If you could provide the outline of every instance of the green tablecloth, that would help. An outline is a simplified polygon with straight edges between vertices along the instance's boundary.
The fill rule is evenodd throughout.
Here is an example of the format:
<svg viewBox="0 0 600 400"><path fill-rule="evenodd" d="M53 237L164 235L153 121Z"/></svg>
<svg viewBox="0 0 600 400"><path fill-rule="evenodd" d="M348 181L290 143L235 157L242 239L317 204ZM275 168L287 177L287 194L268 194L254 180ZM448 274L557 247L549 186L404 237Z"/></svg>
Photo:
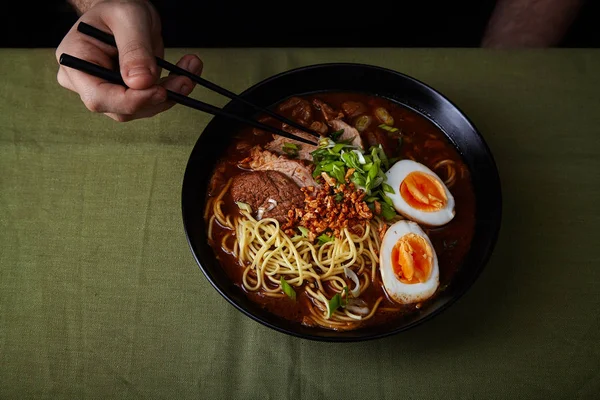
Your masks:
<svg viewBox="0 0 600 400"><path fill-rule="evenodd" d="M197 50L205 63L204 76L236 92L273 74L293 67L320 62L343 61L364 62L393 68L429 83L458 103L480 129L496 157L503 184L504 218L498 245L483 275L460 301L444 313L416 329L386 339L356 344L329 344L291 338L257 324L233 309L208 283L191 257L181 223L180 192L183 173L192 146L210 117L180 106L152 119L122 124L87 111L77 96L56 84L57 67L52 50L0 50L0 398L193 398L344 399L515 398L600 398L600 211L600 50L549 50L514 52L471 50ZM220 106L228 100L199 87L193 96ZM176 61L186 50L168 50L165 58Z"/></svg>

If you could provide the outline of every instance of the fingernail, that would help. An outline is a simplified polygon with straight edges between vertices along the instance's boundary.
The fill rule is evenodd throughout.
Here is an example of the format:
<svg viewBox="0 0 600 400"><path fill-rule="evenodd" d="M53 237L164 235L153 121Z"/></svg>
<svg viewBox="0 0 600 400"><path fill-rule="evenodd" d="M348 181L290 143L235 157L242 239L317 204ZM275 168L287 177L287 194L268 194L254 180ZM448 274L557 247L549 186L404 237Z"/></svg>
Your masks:
<svg viewBox="0 0 600 400"><path fill-rule="evenodd" d="M151 72L149 68L145 67L135 67L128 70L128 76L131 77L143 75L151 75Z"/></svg>
<svg viewBox="0 0 600 400"><path fill-rule="evenodd" d="M200 72L201 65L201 61L200 60L196 58L192 58L189 63L188 68L188 70L195 74L196 74L199 72Z"/></svg>
<svg viewBox="0 0 600 400"><path fill-rule="evenodd" d="M161 90L157 90L153 95L151 99L151 103L154 105L157 105L163 103L166 99L164 94Z"/></svg>
<svg viewBox="0 0 600 400"><path fill-rule="evenodd" d="M180 89L180 93L185 94L183 95L188 95L191 91L191 87L186 84L183 84Z"/></svg>
<svg viewBox="0 0 600 400"><path fill-rule="evenodd" d="M188 71L192 70L190 68L190 60L184 59L182 64L179 66L183 69Z"/></svg>

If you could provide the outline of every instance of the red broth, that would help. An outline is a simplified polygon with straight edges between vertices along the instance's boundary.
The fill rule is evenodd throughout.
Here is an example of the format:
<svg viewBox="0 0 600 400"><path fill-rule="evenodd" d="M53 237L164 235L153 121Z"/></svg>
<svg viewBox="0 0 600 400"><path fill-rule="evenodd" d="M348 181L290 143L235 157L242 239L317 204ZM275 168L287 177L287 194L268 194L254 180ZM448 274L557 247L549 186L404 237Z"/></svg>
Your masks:
<svg viewBox="0 0 600 400"><path fill-rule="evenodd" d="M451 172L446 166L435 168L441 160L450 160L454 171L455 180L449 189L456 201L454 220L441 227L431 228L423 227L431 240L438 257L440 272L440 290L450 283L469 249L475 226L475 198L468 168L457 151L438 127L419 113L383 98L357 93L325 93L303 97L310 101L315 98L321 99L336 110L341 110L343 102L354 101L362 103L372 110L378 107L384 107L392 116L399 131L392 133L377 128L378 123L371 124L372 130L377 129L392 141L393 148L395 143L401 143L390 157L409 158L421 163L435 171L445 181ZM238 167L238 163L248 156L250 148L255 145L263 145L273 139L271 133L259 132L252 128L246 128L240 131L217 165L207 196L217 196L230 177L245 171ZM307 295L298 289L297 300L267 297L257 292L246 292L249 298L278 316L301 323L309 313ZM362 327L386 323L407 313L417 312L423 305L400 306L388 298L383 287L380 274L377 272L376 279L361 296L371 306L379 296L385 297L379 307L383 310L394 308L399 311L390 312L386 311L377 312L370 320L364 321ZM234 283L243 289L242 280L243 268L232 255L223 250L220 245L223 236L231 232L215 223L212 234L213 239L210 243L220 263ZM225 204L222 208L225 214L237 215L238 208L229 195L224 195ZM313 112L314 120L325 121L320 112ZM294 120L291 109L281 113L287 117ZM271 120L269 124L281 127L279 122ZM367 132L360 134L367 141Z"/></svg>

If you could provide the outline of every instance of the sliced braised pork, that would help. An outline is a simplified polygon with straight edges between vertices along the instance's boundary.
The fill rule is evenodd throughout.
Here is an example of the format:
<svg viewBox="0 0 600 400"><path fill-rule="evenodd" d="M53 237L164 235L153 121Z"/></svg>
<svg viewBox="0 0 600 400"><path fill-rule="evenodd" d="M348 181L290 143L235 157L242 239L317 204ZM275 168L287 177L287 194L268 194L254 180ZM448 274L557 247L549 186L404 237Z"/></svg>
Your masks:
<svg viewBox="0 0 600 400"><path fill-rule="evenodd" d="M267 218L273 218L284 224L287 220L287 215L288 211L304 205L304 195L300 188L293 180L283 173L276 171L253 171L243 173L234 177L231 184L230 192L234 201L248 204L252 209L253 216L258 219Z"/></svg>
<svg viewBox="0 0 600 400"><path fill-rule="evenodd" d="M298 97L294 96L293 96L283 102L278 106L278 110L281 111L285 111L295 107L302 102L302 99Z"/></svg>
<svg viewBox="0 0 600 400"><path fill-rule="evenodd" d="M279 112L283 111L292 110L292 118L302 125L307 126L312 122L313 118L313 110L310 103L306 100L298 97L292 97L282 103L278 107Z"/></svg>
<svg viewBox="0 0 600 400"><path fill-rule="evenodd" d="M326 135L329 129L327 125L324 123L320 121L313 121L310 126L310 129L324 136Z"/></svg>
<svg viewBox="0 0 600 400"><path fill-rule="evenodd" d="M249 157L245 161L251 169L258 171L265 171L270 170L282 172L295 181L298 186L302 187L306 187L310 186L314 187L318 186L312 176L312 172L308 166L304 164L302 160L291 159L286 156L279 155L268 150L263 149L259 146L256 146L251 149Z"/></svg>
<svg viewBox="0 0 600 400"><path fill-rule="evenodd" d="M343 118L344 116L343 112L338 111L334 110L331 106L324 102L318 99L314 99L312 102L313 106L322 113L323 116L326 121L330 121L336 119Z"/></svg>
<svg viewBox="0 0 600 400"><path fill-rule="evenodd" d="M274 135L274 139L272 141L265 145L265 149L281 155L286 155L291 158L295 158L310 161L312 161L312 156L310 153L318 149L317 145L311 145L284 137L278 135Z"/></svg>
<svg viewBox="0 0 600 400"><path fill-rule="evenodd" d="M293 134L295 136L300 137L307 140L312 142L316 145L318 144L319 138L303 131L299 129L293 127L285 123L283 123L281 129L286 132Z"/></svg>
<svg viewBox="0 0 600 400"><path fill-rule="evenodd" d="M366 106L362 103L354 101L347 101L342 104L342 109L345 114L350 118L354 118L354 117L359 115L365 113L367 110Z"/></svg>

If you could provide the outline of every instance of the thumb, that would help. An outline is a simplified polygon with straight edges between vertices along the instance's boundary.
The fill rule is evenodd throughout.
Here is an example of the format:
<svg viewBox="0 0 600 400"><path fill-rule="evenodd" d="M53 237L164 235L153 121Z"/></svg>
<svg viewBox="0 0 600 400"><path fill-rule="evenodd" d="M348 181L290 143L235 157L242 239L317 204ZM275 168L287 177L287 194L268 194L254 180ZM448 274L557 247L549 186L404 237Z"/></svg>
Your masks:
<svg viewBox="0 0 600 400"><path fill-rule="evenodd" d="M110 27L115 37L116 44L118 49L120 70L124 82L132 89L146 89L156 84L160 75L160 71L157 65L153 51L153 38L151 30L151 21L146 14L143 12L139 14L128 15L126 19L122 19L118 21Z"/></svg>

